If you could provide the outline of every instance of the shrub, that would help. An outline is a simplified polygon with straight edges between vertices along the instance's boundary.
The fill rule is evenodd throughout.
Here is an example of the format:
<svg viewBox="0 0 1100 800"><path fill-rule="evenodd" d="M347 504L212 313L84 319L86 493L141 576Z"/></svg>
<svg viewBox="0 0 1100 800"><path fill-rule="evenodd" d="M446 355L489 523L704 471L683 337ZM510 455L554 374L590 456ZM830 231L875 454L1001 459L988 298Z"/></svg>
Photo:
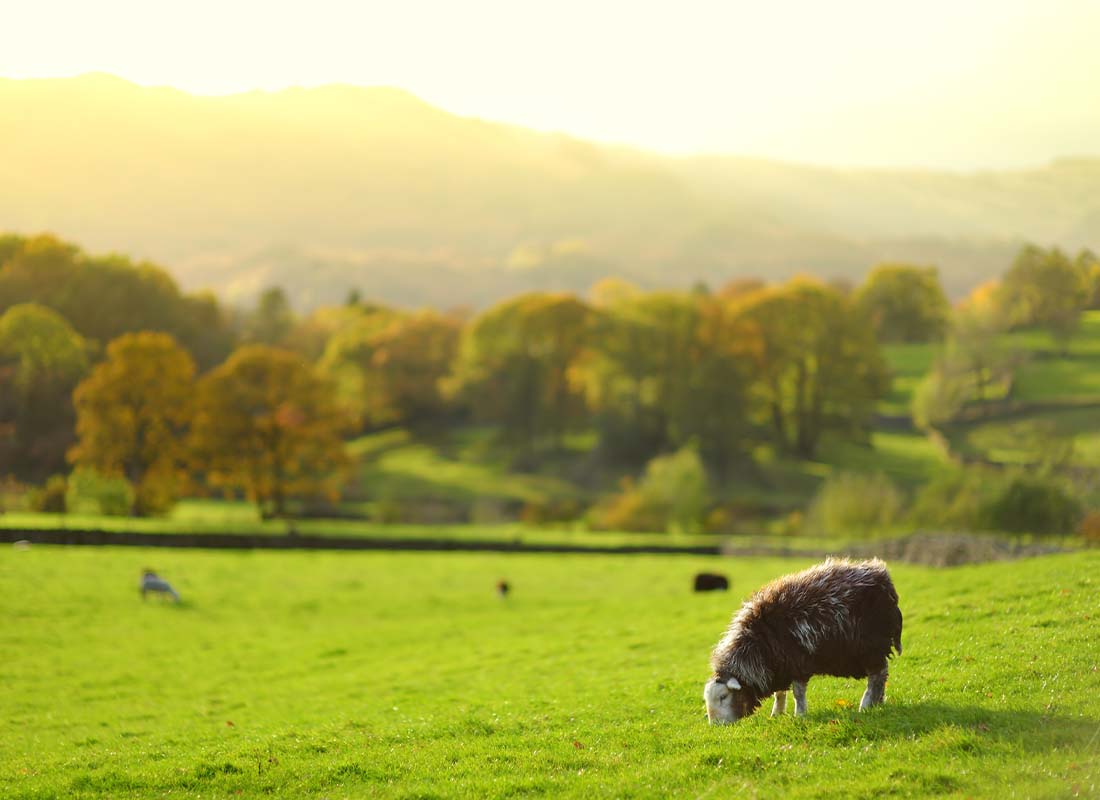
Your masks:
<svg viewBox="0 0 1100 800"><path fill-rule="evenodd" d="M807 526L811 532L833 535L847 535L868 536L881 532L895 524L899 517L903 504L903 494L884 474L839 473L829 477L819 490L810 507L806 520Z"/></svg>
<svg viewBox="0 0 1100 800"><path fill-rule="evenodd" d="M133 504L133 490L128 481L121 477L103 475L92 468L80 467L75 470L69 478L66 498L67 506L71 511L112 516L128 516Z"/></svg>
<svg viewBox="0 0 1100 800"><path fill-rule="evenodd" d="M656 506L649 499L630 478L624 478L619 492L593 508L587 519L589 527L594 530L614 530L644 532L659 532L667 530L667 516L664 509Z"/></svg>
<svg viewBox="0 0 1100 800"><path fill-rule="evenodd" d="M1014 533L1030 533L1043 536L1064 535L1076 529L1082 514L1080 503L1059 484L1049 479L1018 477L1013 479L987 509L989 523L994 529Z"/></svg>
<svg viewBox="0 0 1100 800"><path fill-rule="evenodd" d="M1091 547L1100 546L1100 510L1092 510L1085 514L1078 526L1078 532L1082 537L1086 545Z"/></svg>
<svg viewBox="0 0 1100 800"><path fill-rule="evenodd" d="M636 484L629 479L624 480L620 492L596 508L589 516L589 525L598 530L664 531L671 533L696 533L703 529L711 501L706 472L696 448L689 446L668 455L656 457L649 462L641 480Z"/></svg>
<svg viewBox="0 0 1100 800"><path fill-rule="evenodd" d="M693 533L701 530L707 509L711 502L706 471L697 450L689 445L671 454L654 458L648 464L639 488L649 504L664 510L669 533Z"/></svg>
<svg viewBox="0 0 1100 800"><path fill-rule="evenodd" d="M526 502L523 507L521 513L521 519L526 524L536 526L570 522L577 519L581 514L582 509L580 504L577 500L570 498L559 498Z"/></svg>
<svg viewBox="0 0 1100 800"><path fill-rule="evenodd" d="M960 531L984 530L990 527L988 509L1003 491L1006 484L1004 475L991 469L972 467L939 475L921 488L914 500L910 513L910 520L917 526Z"/></svg>
<svg viewBox="0 0 1100 800"><path fill-rule="evenodd" d="M65 513L68 507L66 502L67 480L64 475L54 475L49 478L44 486L40 489L33 491L30 496L30 505L33 511L48 513Z"/></svg>

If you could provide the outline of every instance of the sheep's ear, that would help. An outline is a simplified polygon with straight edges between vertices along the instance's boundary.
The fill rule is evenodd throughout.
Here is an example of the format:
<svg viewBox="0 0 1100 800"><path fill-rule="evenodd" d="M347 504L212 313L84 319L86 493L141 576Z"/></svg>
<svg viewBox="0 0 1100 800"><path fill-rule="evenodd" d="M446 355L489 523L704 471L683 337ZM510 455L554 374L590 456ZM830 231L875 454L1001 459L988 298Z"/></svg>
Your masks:
<svg viewBox="0 0 1100 800"><path fill-rule="evenodd" d="M726 683L727 687L731 689L738 690L742 688L740 684L736 678L731 677Z"/></svg>

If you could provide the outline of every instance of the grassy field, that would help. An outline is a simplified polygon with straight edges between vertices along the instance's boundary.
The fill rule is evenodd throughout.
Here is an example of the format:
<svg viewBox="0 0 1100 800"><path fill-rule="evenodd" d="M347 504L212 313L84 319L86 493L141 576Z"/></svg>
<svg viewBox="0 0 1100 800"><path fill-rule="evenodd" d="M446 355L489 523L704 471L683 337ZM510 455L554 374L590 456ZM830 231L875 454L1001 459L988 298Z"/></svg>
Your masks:
<svg viewBox="0 0 1100 800"><path fill-rule="evenodd" d="M7 689L0 696L0 784L4 798L138 797L502 797L519 795L591 797L878 796L1066 797L1100 792L1100 656L1095 645L1098 553L940 571L894 565L905 616L904 655L894 662L886 706L862 715L855 711L862 689L858 682L824 678L810 682L808 718L770 719L763 713L727 729L706 726L700 696L709 651L739 599L768 578L805 565L790 561L642 557L269 553L34 548L0 551L0 589L5 615L0 631ZM186 600L180 607L138 600L135 578L150 563L175 582ZM700 568L722 569L733 578L731 595L691 595L690 576ZM516 587L507 602L494 597L493 583L503 575Z"/></svg>

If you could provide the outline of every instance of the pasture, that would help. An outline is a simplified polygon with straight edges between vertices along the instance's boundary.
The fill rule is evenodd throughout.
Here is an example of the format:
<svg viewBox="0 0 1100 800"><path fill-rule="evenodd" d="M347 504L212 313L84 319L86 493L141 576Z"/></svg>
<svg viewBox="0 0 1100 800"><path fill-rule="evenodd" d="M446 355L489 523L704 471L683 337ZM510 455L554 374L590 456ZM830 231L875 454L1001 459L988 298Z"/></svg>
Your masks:
<svg viewBox="0 0 1100 800"><path fill-rule="evenodd" d="M701 699L709 652L738 602L760 584L807 562L675 557L220 552L40 547L0 551L1 644L7 685L0 695L0 784L4 798L101 797L503 797L507 796L666 797L1089 796L1100 792L1100 652L1096 637L1099 552L942 570L891 565L905 617L904 654L893 662L886 706L860 715L861 682L826 678L810 681L808 718L769 719L765 712L729 728L706 726ZM150 565L173 582L185 599L180 606L138 599L138 575ZM732 592L693 596L690 576L703 569L729 573ZM503 602L492 590L501 576L513 583L513 595Z"/></svg>

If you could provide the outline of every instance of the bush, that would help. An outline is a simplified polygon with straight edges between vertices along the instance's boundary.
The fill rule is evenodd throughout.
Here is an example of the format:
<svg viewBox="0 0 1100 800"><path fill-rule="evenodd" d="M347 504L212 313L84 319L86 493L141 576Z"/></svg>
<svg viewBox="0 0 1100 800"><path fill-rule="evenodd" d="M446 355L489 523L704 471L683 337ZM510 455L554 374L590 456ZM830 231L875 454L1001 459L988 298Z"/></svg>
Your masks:
<svg viewBox="0 0 1100 800"><path fill-rule="evenodd" d="M658 532L667 531L667 516L665 510L654 505L630 478L624 478L619 493L610 497L592 509L587 518L588 526L593 530L615 531Z"/></svg>
<svg viewBox="0 0 1100 800"><path fill-rule="evenodd" d="M44 487L32 492L30 496L30 506L32 510L47 513L65 513L68 507L66 502L67 486L67 478L63 475L54 475L49 478Z"/></svg>
<svg viewBox="0 0 1100 800"><path fill-rule="evenodd" d="M534 526L548 525L571 522L581 516L582 507L577 500L570 498L560 498L526 502L523 507L521 513L521 518L524 523Z"/></svg>
<svg viewBox="0 0 1100 800"><path fill-rule="evenodd" d="M133 505L134 495L131 485L122 477L103 475L92 468L80 467L75 470L69 478L66 498L67 506L71 511L112 516L128 516Z"/></svg>
<svg viewBox="0 0 1100 800"><path fill-rule="evenodd" d="M697 533L702 527L707 509L711 502L707 475L701 459L696 449L689 446L669 455L656 457L649 462L639 488L649 504L664 510L669 533Z"/></svg>
<svg viewBox="0 0 1100 800"><path fill-rule="evenodd" d="M911 522L917 526L956 531L973 531L990 529L988 510L1004 490L1007 482L1003 474L993 470L972 467L967 469L946 473L938 476L921 488L914 501L910 513Z"/></svg>
<svg viewBox="0 0 1100 800"><path fill-rule="evenodd" d="M589 515L589 525L596 530L664 531L671 533L697 533L703 529L711 501L706 472L696 448L687 446L672 454L656 457L649 462L641 480L636 484L629 479L624 480L620 493L610 498Z"/></svg>
<svg viewBox="0 0 1100 800"><path fill-rule="evenodd" d="M437 498L413 498L388 495L378 499L371 514L372 521L382 524L417 524L430 525L461 524L470 523L472 516L472 511L470 502Z"/></svg>
<svg viewBox="0 0 1100 800"><path fill-rule="evenodd" d="M810 507L806 520L807 526L811 532L828 535L845 535L868 536L884 531L896 523L899 518L903 504L903 495L884 474L839 473L829 477L819 490Z"/></svg>
<svg viewBox="0 0 1100 800"><path fill-rule="evenodd" d="M988 520L992 528L1011 533L1029 533L1042 536L1065 535L1076 529L1082 515L1080 503L1059 484L1049 479L1018 477L1011 481L1005 489L988 507Z"/></svg>
<svg viewBox="0 0 1100 800"><path fill-rule="evenodd" d="M1100 546L1100 510L1092 510L1083 517L1078 527L1078 532L1082 537L1086 545L1092 547Z"/></svg>

